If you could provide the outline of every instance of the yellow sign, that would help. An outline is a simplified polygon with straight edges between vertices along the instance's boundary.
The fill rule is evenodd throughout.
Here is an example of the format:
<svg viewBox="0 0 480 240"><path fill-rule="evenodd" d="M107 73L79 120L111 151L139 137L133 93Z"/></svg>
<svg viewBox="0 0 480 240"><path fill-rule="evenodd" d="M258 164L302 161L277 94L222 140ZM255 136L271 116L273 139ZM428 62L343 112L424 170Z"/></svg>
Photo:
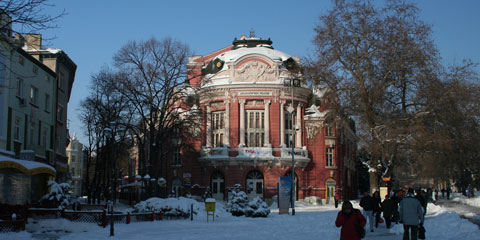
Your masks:
<svg viewBox="0 0 480 240"><path fill-rule="evenodd" d="M327 179L325 184L328 185L335 185L336 183L335 179L331 178L329 178Z"/></svg>

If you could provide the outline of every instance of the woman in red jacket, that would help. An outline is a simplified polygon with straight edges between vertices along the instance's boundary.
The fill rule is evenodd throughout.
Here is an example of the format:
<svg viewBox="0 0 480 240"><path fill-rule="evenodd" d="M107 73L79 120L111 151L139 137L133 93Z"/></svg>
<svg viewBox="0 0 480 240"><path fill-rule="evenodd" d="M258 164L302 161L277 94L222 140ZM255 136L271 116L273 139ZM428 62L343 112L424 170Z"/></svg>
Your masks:
<svg viewBox="0 0 480 240"><path fill-rule="evenodd" d="M354 209L350 201L345 201L342 205L342 210L338 213L337 218L335 223L337 227L342 227L341 230L340 240L360 240L355 224L358 220L360 226L363 228L366 224L366 220L365 218L358 209Z"/></svg>

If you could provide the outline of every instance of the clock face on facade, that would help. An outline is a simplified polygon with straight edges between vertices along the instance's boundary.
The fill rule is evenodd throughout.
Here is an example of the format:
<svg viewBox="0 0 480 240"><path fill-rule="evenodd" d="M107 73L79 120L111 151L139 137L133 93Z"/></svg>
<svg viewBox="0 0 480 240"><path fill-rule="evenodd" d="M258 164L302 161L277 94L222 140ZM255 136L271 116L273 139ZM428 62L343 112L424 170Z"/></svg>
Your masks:
<svg viewBox="0 0 480 240"><path fill-rule="evenodd" d="M220 61L219 60L216 64L216 67L219 68L222 66L222 62Z"/></svg>

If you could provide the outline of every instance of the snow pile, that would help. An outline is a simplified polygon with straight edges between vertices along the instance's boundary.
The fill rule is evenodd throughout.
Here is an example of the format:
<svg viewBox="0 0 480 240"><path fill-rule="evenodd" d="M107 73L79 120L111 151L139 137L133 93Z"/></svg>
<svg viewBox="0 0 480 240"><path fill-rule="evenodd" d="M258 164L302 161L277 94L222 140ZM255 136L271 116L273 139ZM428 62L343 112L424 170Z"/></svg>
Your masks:
<svg viewBox="0 0 480 240"><path fill-rule="evenodd" d="M57 207L61 209L66 208L69 204L67 197L68 190L70 189L70 184L66 183L62 183L58 184L57 182L53 181L49 181L48 184L49 189L50 187L50 192L44 195L41 200L42 204L48 207Z"/></svg>
<svg viewBox="0 0 480 240"><path fill-rule="evenodd" d="M267 204L259 197L257 197L253 199L253 200L249 202L247 207L245 210L245 216L250 217L267 217L270 213L270 209L269 209Z"/></svg>
<svg viewBox="0 0 480 240"><path fill-rule="evenodd" d="M135 205L133 212L145 212L158 211L162 211L165 216L178 217L182 217L186 218L190 216L191 206L193 203L193 213L195 214L199 213L200 205L197 201L187 198L181 197L179 198L168 198L164 199L160 198L151 198L141 202Z"/></svg>
<svg viewBox="0 0 480 240"><path fill-rule="evenodd" d="M164 216L173 217L181 217L185 218L190 217L190 212L193 203L193 212L196 217L206 217L206 211L204 202L199 202L190 198L180 197L178 198L168 198L164 199L160 198L151 198L141 202L135 205L132 212L138 213L145 212L158 211L162 211ZM221 217L228 216L228 215L223 204L217 202L215 210L215 218Z"/></svg>
<svg viewBox="0 0 480 240"><path fill-rule="evenodd" d="M480 207L480 192L475 192L474 196L477 196L472 198L467 198L467 197L460 193L454 193L453 196L452 200L455 201L456 201L469 205L476 207Z"/></svg>

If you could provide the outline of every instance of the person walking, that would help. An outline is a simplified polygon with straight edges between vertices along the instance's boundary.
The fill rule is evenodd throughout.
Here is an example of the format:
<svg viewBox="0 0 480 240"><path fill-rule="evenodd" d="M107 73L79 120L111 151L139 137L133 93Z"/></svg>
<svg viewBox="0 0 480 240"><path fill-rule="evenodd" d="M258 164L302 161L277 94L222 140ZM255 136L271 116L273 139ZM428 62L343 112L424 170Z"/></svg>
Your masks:
<svg viewBox="0 0 480 240"><path fill-rule="evenodd" d="M435 201L439 200L438 199L439 189L437 188L435 188Z"/></svg>
<svg viewBox="0 0 480 240"><path fill-rule="evenodd" d="M423 211L424 216L425 216L427 208L428 201L427 200L424 196L423 191L420 189L416 189L416 193L415 197L421 204L423 208L424 213Z"/></svg>
<svg viewBox="0 0 480 240"><path fill-rule="evenodd" d="M381 208L381 199L379 191L375 191L373 195L374 203L374 207L373 212L375 219L375 228L378 228L378 225L380 221L382 209Z"/></svg>
<svg viewBox="0 0 480 240"><path fill-rule="evenodd" d="M335 196L335 208L338 208L339 198L339 193L337 189Z"/></svg>
<svg viewBox="0 0 480 240"><path fill-rule="evenodd" d="M357 231L357 226L356 228L357 221L359 226L363 228L366 224L366 219L358 209L354 209L350 201L344 201L342 205L342 209L338 214L335 223L336 226L341 228L340 240L359 240L361 239Z"/></svg>
<svg viewBox="0 0 480 240"><path fill-rule="evenodd" d="M360 205L363 209L365 215L368 219L369 224L370 228L370 232L373 232L373 224L374 226L373 213L375 204L374 199L370 196L368 192L365 192L363 197L360 202Z"/></svg>
<svg viewBox="0 0 480 240"><path fill-rule="evenodd" d="M393 215L396 210L396 205L392 199L390 199L389 195L386 195L384 200L381 204L381 206L383 213L383 217L384 217L387 229L390 228L392 220Z"/></svg>
<svg viewBox="0 0 480 240"><path fill-rule="evenodd" d="M452 192L450 187L448 187L446 191L447 196L447 200L451 199L450 198L451 192Z"/></svg>
<svg viewBox="0 0 480 240"><path fill-rule="evenodd" d="M418 235L418 231L419 225L423 226L424 219L423 208L421 204L414 196L414 192L412 188L407 190L407 194L404 199L401 200L399 209L399 213L400 221L403 225L404 229L403 240L417 240Z"/></svg>

